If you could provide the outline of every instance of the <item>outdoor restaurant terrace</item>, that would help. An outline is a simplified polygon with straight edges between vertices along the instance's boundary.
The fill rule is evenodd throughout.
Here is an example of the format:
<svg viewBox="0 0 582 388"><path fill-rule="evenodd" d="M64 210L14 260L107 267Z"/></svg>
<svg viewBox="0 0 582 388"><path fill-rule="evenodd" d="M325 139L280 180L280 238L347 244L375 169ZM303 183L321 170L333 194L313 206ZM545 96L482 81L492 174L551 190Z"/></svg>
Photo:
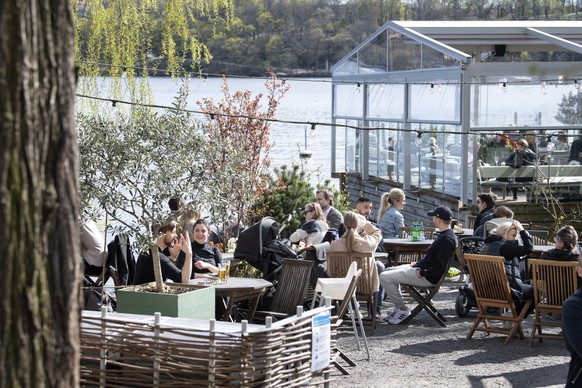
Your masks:
<svg viewBox="0 0 582 388"><path fill-rule="evenodd" d="M389 21L345 56L332 67L332 114L333 122L331 160L333 173L344 178L350 193L363 192L376 201L375 192L397 187L416 193L421 203L436 195L453 208L457 208L457 201L467 204L481 188L478 167L482 165L498 166L511 151L511 142L522 136L533 135L540 164L560 166L568 163L568 145L558 145L558 136L570 144L578 137L582 123L580 84L582 80L582 22L552 21L475 21L455 22ZM562 189L579 196L582 178L580 174ZM436 204L428 200L427 209Z"/></svg>

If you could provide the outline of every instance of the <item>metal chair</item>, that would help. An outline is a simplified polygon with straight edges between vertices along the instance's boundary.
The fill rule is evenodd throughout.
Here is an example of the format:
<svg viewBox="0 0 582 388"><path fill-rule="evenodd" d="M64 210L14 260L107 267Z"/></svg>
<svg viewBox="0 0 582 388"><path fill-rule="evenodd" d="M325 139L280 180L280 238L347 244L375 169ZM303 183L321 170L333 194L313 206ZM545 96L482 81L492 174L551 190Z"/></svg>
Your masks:
<svg viewBox="0 0 582 388"><path fill-rule="evenodd" d="M561 339L565 338L561 334L543 333L541 327L560 327L561 323L559 320L548 320L543 318L541 314L551 314L555 317L559 317L563 303L570 296L578 289L576 270L577 261L557 261L534 259L530 261L532 274L532 284L534 288L535 318L530 340L530 347L533 345L534 338L538 338L540 343L544 338Z"/></svg>
<svg viewBox="0 0 582 388"><path fill-rule="evenodd" d="M376 304L379 287L379 281L377 269L373 253L349 252L326 252L328 268L327 272L329 276L335 278L345 277L352 262L356 261L358 268L362 269L362 275L357 283L356 296L357 301L365 303L367 307L368 314L372 327L373 334L376 326Z"/></svg>
<svg viewBox="0 0 582 388"><path fill-rule="evenodd" d="M479 312L466 338L471 339L475 331L483 331L487 333L496 333L508 335L505 344L507 344L517 333L521 340L525 338L522 330L521 323L526 313L532 302L531 300L526 300L520 314L517 314L506 273L504 263L504 258L499 256L495 256L472 254L465 254L464 257L467 263ZM510 314L495 315L488 313L488 307L504 309ZM499 321L503 324L507 323L509 327L492 325L491 321Z"/></svg>

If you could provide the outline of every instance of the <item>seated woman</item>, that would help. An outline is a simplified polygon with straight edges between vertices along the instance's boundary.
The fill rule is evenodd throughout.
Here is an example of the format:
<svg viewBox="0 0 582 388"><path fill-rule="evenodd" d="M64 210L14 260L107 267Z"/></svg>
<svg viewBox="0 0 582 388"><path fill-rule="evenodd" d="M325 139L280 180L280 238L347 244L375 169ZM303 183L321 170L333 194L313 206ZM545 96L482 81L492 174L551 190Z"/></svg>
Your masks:
<svg viewBox="0 0 582 388"><path fill-rule="evenodd" d="M346 233L339 239L331 242L329 252L351 252L374 253L382 237L381 231L362 216L352 212L347 212L344 217L344 224L346 228Z"/></svg>
<svg viewBox="0 0 582 388"><path fill-rule="evenodd" d="M578 247L578 236L576 231L571 225L566 225L557 232L555 236L555 248L541 254L539 259L563 261L577 261L580 254Z"/></svg>
<svg viewBox="0 0 582 388"><path fill-rule="evenodd" d="M176 231L176 222L171 220L158 227L157 233L156 244L158 251L163 281L170 279L175 282L188 283L192 272L192 252L189 235L187 234L178 238ZM152 253L150 249L146 252L142 252L139 256L136 265L133 284L137 285L155 281ZM184 255L187 264L180 267L176 266L175 259L182 250ZM167 249L170 255L168 257L163 251Z"/></svg>
<svg viewBox="0 0 582 388"><path fill-rule="evenodd" d="M198 219L193 226L193 235L194 239L191 244L192 248L192 253L193 269L192 278L199 277L210 274L217 274L219 270L217 265L222 262L222 256L218 248L209 244L208 241L210 230L208 223L203 219ZM184 265L187 260L183 261L182 256L178 260L178 266Z"/></svg>
<svg viewBox="0 0 582 388"><path fill-rule="evenodd" d="M344 224L346 231L339 240L332 241L328 252L354 252L371 253L375 252L377 246L382 239L382 235L381 231L363 216L353 212L347 212L344 216ZM379 312L382 306L383 290L380 293L379 280L376 264L373 267L376 271L375 279L376 289L379 293L376 307L376 311ZM355 311L359 311L357 305Z"/></svg>
<svg viewBox="0 0 582 388"><path fill-rule="evenodd" d="M511 222L506 222L501 224L491 231L491 235L485 239L485 244L481 249L479 253L484 255L503 256L505 260L505 267L508 279L516 304L516 308L519 314L523 306L522 299L529 299L533 298L533 287L523 282L521 278L519 262L526 256L533 251L533 243L530 235L516 219ZM518 239L518 234L522 243L521 245ZM529 309L533 310L533 303Z"/></svg>
<svg viewBox="0 0 582 388"><path fill-rule="evenodd" d="M381 200L381 206L378 217L379 222L378 225L381 231L383 238L399 238L400 232L400 228L404 226L404 218L401 212L406 204L406 199L404 191L398 188L393 188L387 193L383 193Z"/></svg>
<svg viewBox="0 0 582 388"><path fill-rule="evenodd" d="M308 203L304 209L304 213L305 223L290 236L289 240L293 245L303 240L307 246L321 243L328 229L328 225L323 215L323 211L318 203Z"/></svg>

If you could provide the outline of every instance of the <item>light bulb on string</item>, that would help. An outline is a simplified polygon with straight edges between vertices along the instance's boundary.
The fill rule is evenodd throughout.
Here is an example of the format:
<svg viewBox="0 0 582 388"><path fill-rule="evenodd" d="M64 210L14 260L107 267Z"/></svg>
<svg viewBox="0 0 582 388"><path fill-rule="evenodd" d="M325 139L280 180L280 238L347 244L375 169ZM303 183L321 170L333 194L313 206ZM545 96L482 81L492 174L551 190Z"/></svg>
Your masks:
<svg viewBox="0 0 582 388"><path fill-rule="evenodd" d="M359 93L361 92L361 83L359 82L357 82L356 88L356 92Z"/></svg>
<svg viewBox="0 0 582 388"><path fill-rule="evenodd" d="M309 133L309 137L311 138L315 138L316 136L316 123L310 123L311 127Z"/></svg>
<svg viewBox="0 0 582 388"><path fill-rule="evenodd" d="M419 131L417 131L417 137L415 141L415 144L420 148L422 145L422 136L423 132Z"/></svg>
<svg viewBox="0 0 582 388"><path fill-rule="evenodd" d="M203 84L206 85L207 85L208 81L208 76L209 75L205 74L203 76Z"/></svg>
<svg viewBox="0 0 582 388"><path fill-rule="evenodd" d="M430 85L430 94L434 94L434 85L432 82Z"/></svg>
<svg viewBox="0 0 582 388"><path fill-rule="evenodd" d="M574 82L574 88L579 91L580 91L580 82L579 84L578 80L575 79Z"/></svg>
<svg viewBox="0 0 582 388"><path fill-rule="evenodd" d="M541 89L541 93L542 95L546 95L547 91L546 90L547 84L546 82L542 82L540 85Z"/></svg>
<svg viewBox="0 0 582 388"><path fill-rule="evenodd" d="M500 91L505 92L507 91L507 78L500 78L498 86Z"/></svg>
<svg viewBox="0 0 582 388"><path fill-rule="evenodd" d="M563 84L564 77L563 75L559 75L558 78L558 83L556 86L557 88L558 84L560 84L560 85Z"/></svg>
<svg viewBox="0 0 582 388"><path fill-rule="evenodd" d="M442 94L442 85L439 84L437 88L437 92L439 95Z"/></svg>

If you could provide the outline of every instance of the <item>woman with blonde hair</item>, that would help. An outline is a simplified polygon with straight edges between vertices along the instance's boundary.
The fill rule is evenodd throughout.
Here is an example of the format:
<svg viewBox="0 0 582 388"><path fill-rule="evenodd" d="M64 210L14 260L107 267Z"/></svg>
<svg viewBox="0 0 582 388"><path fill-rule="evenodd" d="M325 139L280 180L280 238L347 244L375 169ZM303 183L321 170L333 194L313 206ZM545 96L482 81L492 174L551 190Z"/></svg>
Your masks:
<svg viewBox="0 0 582 388"><path fill-rule="evenodd" d="M398 188L393 188L390 192L382 194L381 205L378 217L380 230L381 230L383 238L399 238L400 228L404 226L404 217L400 211L403 209L406 203L406 199L404 191Z"/></svg>
<svg viewBox="0 0 582 388"><path fill-rule="evenodd" d="M511 222L504 222L497 226L485 240L485 244L481 249L479 253L484 255L503 256L505 260L505 265L506 273L510 286L515 292L516 307L519 313L523 305L522 299L529 299L533 298L533 286L523 283L520 272L520 261L526 256L533 252L533 243L530 235L523 227L519 221L514 220ZM529 309L533 309L533 305Z"/></svg>
<svg viewBox="0 0 582 388"><path fill-rule="evenodd" d="M382 237L380 230L362 216L350 211L344 215L344 224L346 231L339 240L331 241L330 252L336 251L347 252L361 252L366 253L375 251Z"/></svg>
<svg viewBox="0 0 582 388"><path fill-rule="evenodd" d="M304 240L307 246L321 243L329 227L327 222L323 214L323 210L319 204L314 202L315 203L309 203L305 205L303 214L306 222L289 237L289 241L294 244L302 240Z"/></svg>
<svg viewBox="0 0 582 388"><path fill-rule="evenodd" d="M326 228L330 228L329 227L328 223L324 215L324 213L320 205L316 202L312 202L305 205L304 212L305 221L314 220L320 221L324 224Z"/></svg>

